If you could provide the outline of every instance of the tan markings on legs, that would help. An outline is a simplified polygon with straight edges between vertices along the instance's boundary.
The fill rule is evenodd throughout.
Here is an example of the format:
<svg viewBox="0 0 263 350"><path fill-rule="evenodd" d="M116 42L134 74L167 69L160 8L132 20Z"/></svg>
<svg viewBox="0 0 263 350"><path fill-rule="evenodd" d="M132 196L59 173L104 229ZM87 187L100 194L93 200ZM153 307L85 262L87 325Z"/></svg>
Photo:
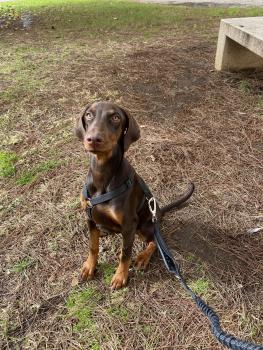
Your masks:
<svg viewBox="0 0 263 350"><path fill-rule="evenodd" d="M111 282L111 287L114 291L114 289L118 289L123 287L127 284L128 280L128 276L129 268L131 261L132 249L134 241L135 235L135 230L129 230L131 231L122 232L123 240L122 250L120 256L120 262L115 274L114 275Z"/></svg>
<svg viewBox="0 0 263 350"><path fill-rule="evenodd" d="M119 289L125 286L127 286L126 285L128 281L129 268L131 261L131 259L129 259L124 261L122 260L121 259L118 267L111 281L111 287L114 291L114 289Z"/></svg>
<svg viewBox="0 0 263 350"><path fill-rule="evenodd" d="M88 209L87 208L87 202L83 196L82 192L80 195L81 208L84 210Z"/></svg>
<svg viewBox="0 0 263 350"><path fill-rule="evenodd" d="M149 262L152 255L156 249L156 244L154 241L150 241L152 242L149 242L145 250L144 250L140 253L138 255L136 259L135 265L137 269L145 269L147 266Z"/></svg>
<svg viewBox="0 0 263 350"><path fill-rule="evenodd" d="M95 227L90 227L90 233L89 250L89 254L87 259L84 263L81 272L81 279L85 281L86 280L91 280L94 276L99 250L99 238L100 234L99 230Z"/></svg>

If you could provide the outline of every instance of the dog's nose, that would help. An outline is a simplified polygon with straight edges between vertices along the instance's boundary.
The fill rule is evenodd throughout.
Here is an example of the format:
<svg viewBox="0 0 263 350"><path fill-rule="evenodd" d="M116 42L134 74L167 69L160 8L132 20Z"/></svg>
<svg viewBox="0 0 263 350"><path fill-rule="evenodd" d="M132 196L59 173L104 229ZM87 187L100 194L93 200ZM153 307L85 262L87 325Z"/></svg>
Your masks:
<svg viewBox="0 0 263 350"><path fill-rule="evenodd" d="M98 135L94 135L96 136L89 136L87 137L87 141L89 144L98 143L96 144L101 143L103 142L103 141L102 137Z"/></svg>

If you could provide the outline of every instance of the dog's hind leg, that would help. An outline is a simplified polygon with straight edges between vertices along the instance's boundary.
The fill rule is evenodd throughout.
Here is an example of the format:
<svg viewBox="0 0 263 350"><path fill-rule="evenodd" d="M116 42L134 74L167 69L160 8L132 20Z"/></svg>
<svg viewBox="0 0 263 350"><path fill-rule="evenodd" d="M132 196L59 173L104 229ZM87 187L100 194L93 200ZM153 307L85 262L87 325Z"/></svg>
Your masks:
<svg viewBox="0 0 263 350"><path fill-rule="evenodd" d="M155 251L156 249L156 245L155 241L151 241L149 242L148 242L146 247L143 251L138 254L136 258L135 265L136 269L146 269L146 268L149 263L150 259L152 255Z"/></svg>
<svg viewBox="0 0 263 350"><path fill-rule="evenodd" d="M137 255L136 259L135 264L136 269L146 269L147 266L153 253L155 252L156 248L156 244L154 240L154 231L152 223L148 224L147 224L142 227L138 233L139 237L145 242L147 243L147 245L145 249Z"/></svg>

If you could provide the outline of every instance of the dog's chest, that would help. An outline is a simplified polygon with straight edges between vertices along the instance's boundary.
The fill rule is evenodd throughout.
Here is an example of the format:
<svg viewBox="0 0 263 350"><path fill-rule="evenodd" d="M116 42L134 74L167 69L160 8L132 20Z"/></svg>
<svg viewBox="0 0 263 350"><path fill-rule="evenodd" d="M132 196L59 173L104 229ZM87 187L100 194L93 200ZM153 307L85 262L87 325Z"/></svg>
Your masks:
<svg viewBox="0 0 263 350"><path fill-rule="evenodd" d="M92 218L96 225L103 235L106 235L118 232L120 233L123 222L123 214L121 210L113 207L111 205L107 205L103 204L104 205L98 205L92 209Z"/></svg>

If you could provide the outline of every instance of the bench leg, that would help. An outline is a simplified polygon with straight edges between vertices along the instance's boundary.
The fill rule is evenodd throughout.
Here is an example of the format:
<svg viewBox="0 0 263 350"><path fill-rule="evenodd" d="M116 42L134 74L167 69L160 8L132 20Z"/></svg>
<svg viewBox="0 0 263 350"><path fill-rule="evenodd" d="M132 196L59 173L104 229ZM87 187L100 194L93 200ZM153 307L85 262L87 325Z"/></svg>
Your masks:
<svg viewBox="0 0 263 350"><path fill-rule="evenodd" d="M215 64L215 68L218 70L235 71L239 71L241 70L254 68L255 69L263 70L263 58L262 58L236 42L227 36L223 26L220 26L217 48Z"/></svg>

